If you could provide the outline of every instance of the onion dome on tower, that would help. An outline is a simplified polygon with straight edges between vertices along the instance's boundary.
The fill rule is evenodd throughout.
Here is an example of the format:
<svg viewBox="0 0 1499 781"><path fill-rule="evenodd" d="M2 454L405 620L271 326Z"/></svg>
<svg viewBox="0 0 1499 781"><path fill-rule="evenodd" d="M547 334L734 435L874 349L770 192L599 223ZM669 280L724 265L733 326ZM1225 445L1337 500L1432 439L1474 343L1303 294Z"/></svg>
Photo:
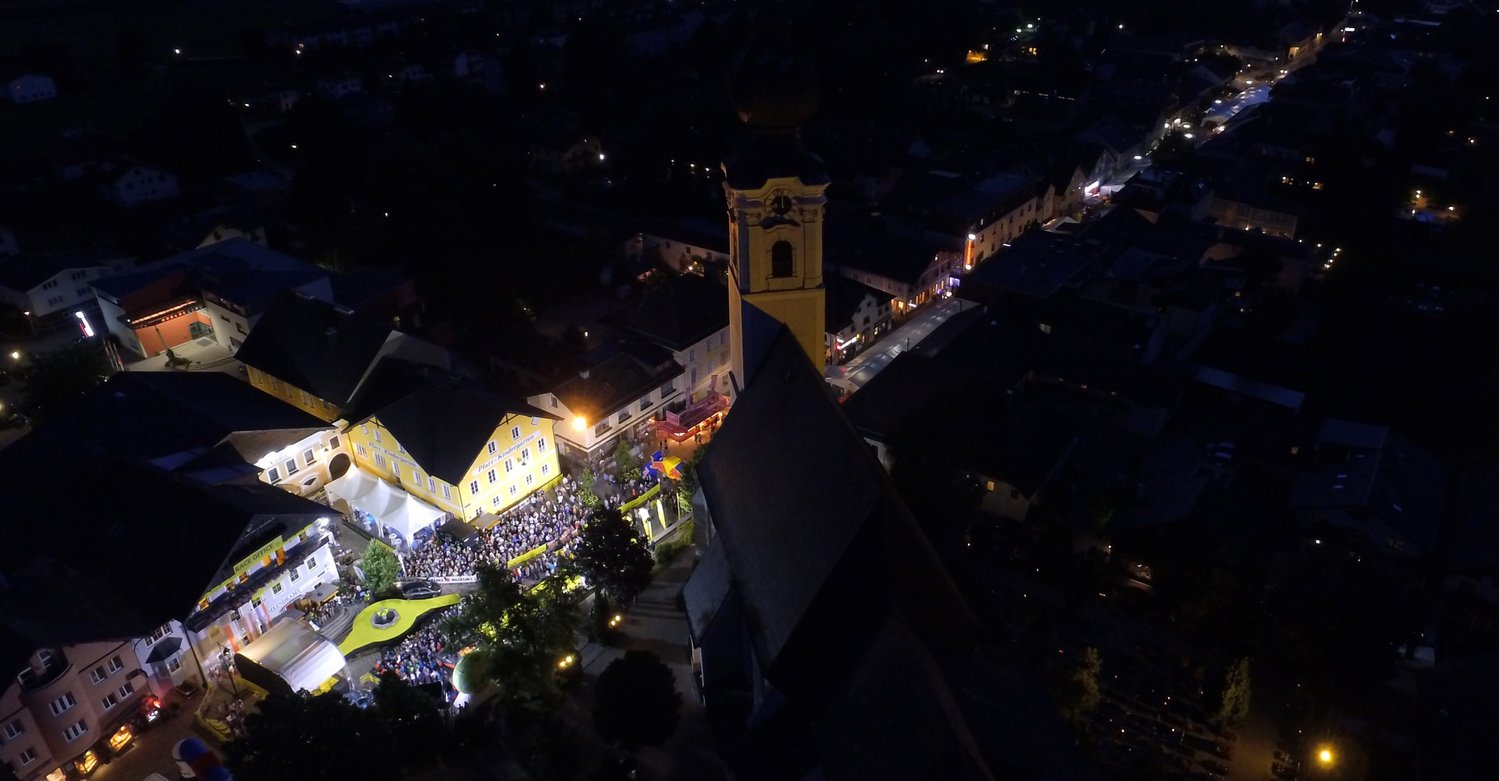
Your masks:
<svg viewBox="0 0 1499 781"><path fill-rule="evenodd" d="M807 183L825 183L828 179L823 162L803 148L798 131L816 112L820 92L816 71L797 38L789 11L779 3L771 3L761 10L756 30L746 48L737 58L730 77L729 91L739 117L748 130L747 136L724 165L725 174L731 186L738 188L759 186L772 177L795 176Z"/></svg>

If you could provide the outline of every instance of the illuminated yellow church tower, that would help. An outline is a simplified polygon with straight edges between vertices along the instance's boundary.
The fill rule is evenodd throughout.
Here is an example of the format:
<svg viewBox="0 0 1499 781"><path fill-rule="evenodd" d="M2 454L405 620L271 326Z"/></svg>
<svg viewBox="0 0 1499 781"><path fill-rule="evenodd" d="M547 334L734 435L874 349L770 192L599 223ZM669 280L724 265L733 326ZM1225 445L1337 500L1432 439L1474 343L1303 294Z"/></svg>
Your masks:
<svg viewBox="0 0 1499 781"><path fill-rule="evenodd" d="M756 361L777 331L776 321L788 327L820 374L825 367L825 292L823 288L823 224L829 180L823 162L804 148L798 130L817 107L817 88L809 72L799 65L794 50L783 38L769 46L753 48L739 61L733 91L739 115L748 129L743 144L722 164L729 225L729 279L731 348L735 383L741 388L749 382Z"/></svg>

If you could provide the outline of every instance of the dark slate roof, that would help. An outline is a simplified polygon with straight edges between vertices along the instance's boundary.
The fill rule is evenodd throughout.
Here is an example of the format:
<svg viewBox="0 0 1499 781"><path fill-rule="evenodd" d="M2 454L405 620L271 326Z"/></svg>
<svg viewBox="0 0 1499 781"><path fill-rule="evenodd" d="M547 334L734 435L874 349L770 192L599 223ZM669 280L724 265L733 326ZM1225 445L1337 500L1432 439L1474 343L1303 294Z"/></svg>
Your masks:
<svg viewBox="0 0 1499 781"><path fill-rule="evenodd" d="M193 288L210 292L245 307L252 313L260 312L281 291L309 283L329 274L317 266L262 246L243 238L233 238L178 254L155 262L129 273L94 281L97 290L118 298L166 276L185 272Z"/></svg>
<svg viewBox="0 0 1499 781"><path fill-rule="evenodd" d="M923 767L952 778L982 777L983 764L969 740L948 681L949 665L970 651L974 623L925 538L789 331L783 327L753 374L700 467L702 490L730 579L725 587L722 568L710 562L695 572L685 592L690 620L712 622L718 612L712 603L733 599L743 613L750 649L779 704L763 707L752 719L747 744L731 759L745 777L801 777L820 768L867 778L878 766L869 746L893 735L902 735L902 770Z"/></svg>
<svg viewBox="0 0 1499 781"><path fill-rule="evenodd" d="M688 274L669 278L665 281L647 288L635 304L616 318L617 325L672 351L684 351L701 340L727 327L729 322L727 288L718 281L697 275Z"/></svg>
<svg viewBox="0 0 1499 781"><path fill-rule="evenodd" d="M347 404L388 339L396 330L390 324L366 319L331 304L286 291L273 302L247 337L235 356L238 360L320 398L342 406Z"/></svg>
<svg viewBox="0 0 1499 781"><path fill-rule="evenodd" d="M1096 248L1085 245L1073 237L1045 231L1031 231L1016 239L1011 246L987 261L978 265L964 280L959 292L963 297L988 303L987 296L1011 293L1041 298L1052 295L1064 287L1077 285L1089 271L1099 263Z"/></svg>
<svg viewBox="0 0 1499 781"><path fill-rule="evenodd" d="M935 350L922 349L903 354L844 403L843 411L863 435L894 447L899 462L901 449L920 449L931 458L1006 481L1029 497L1042 487L1072 446L1076 433L1072 426L1016 388L1029 366L1033 340L982 314L943 326L955 334L933 333L948 342ZM955 398L962 398L964 426L933 427L933 412Z"/></svg>
<svg viewBox="0 0 1499 781"><path fill-rule="evenodd" d="M622 339L597 348L581 359L588 376L575 376L558 385L552 392L573 412L594 420L600 415L610 413L682 374L683 369L666 350L637 339Z"/></svg>
<svg viewBox="0 0 1499 781"><path fill-rule="evenodd" d="M235 432L278 432L275 437L299 439L328 425L302 411L261 392L234 377L218 372L121 372L81 400L46 421L31 435L63 448L144 463L181 454L206 452Z"/></svg>
<svg viewBox="0 0 1499 781"><path fill-rule="evenodd" d="M764 669L773 670L780 654L800 631L818 635L832 628L804 625L803 620L859 535L871 525L893 524L918 541L895 569L907 576L919 572L950 588L930 550L859 434L849 425L792 335L783 328L718 434L700 469L701 481L715 529L755 632L754 645ZM952 629L962 629L961 614ZM941 595L958 601L955 593Z"/></svg>
<svg viewBox="0 0 1499 781"><path fill-rule="evenodd" d="M937 248L935 244L896 230L887 230L882 222L870 226L830 224L824 237L825 249L824 256L829 264L868 271L904 283L915 284L931 263Z"/></svg>
<svg viewBox="0 0 1499 781"><path fill-rule="evenodd" d="M683 599L690 634L700 642L706 629L712 622L731 590L732 584L727 558L722 545L710 545L697 565L683 590Z"/></svg>
<svg viewBox="0 0 1499 781"><path fill-rule="evenodd" d="M890 301L890 295L848 278L836 275L828 275L824 277L825 301L825 325L828 331L835 333L850 324L854 315L867 296L874 295L877 301Z"/></svg>
<svg viewBox="0 0 1499 781"><path fill-rule="evenodd" d="M238 545L255 512L251 498L279 507L291 495L264 483L235 502L217 490L152 467L52 447L32 435L0 452L0 467L8 477L0 486L0 530L8 541L0 553L0 570L7 576L0 597L0 622L39 644L137 637L174 618L185 619L211 584L227 554Z"/></svg>
<svg viewBox="0 0 1499 781"><path fill-rule="evenodd" d="M556 418L521 401L501 395L473 385L463 384L444 378L434 378L430 383L378 411L373 415L391 432L414 460L427 472L451 484L460 484L497 428L509 414Z"/></svg>

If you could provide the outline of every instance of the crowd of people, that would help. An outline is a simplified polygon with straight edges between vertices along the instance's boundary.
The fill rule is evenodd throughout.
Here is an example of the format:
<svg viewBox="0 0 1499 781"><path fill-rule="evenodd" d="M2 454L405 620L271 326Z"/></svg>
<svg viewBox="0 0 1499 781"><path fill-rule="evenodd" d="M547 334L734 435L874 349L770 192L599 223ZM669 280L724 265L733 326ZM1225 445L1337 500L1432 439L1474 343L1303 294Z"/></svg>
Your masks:
<svg viewBox="0 0 1499 781"><path fill-rule="evenodd" d="M559 556L565 554L590 511L583 501L582 488L570 476L564 476L559 484L552 489L534 494L505 512L493 527L479 532L476 537L461 541L439 534L403 555L406 573L409 577L459 577L473 574L480 564L505 564L538 547L547 546L547 552L526 561L515 568L512 573L521 580L536 580L556 571Z"/></svg>
<svg viewBox="0 0 1499 781"><path fill-rule="evenodd" d="M397 646L383 650L372 670L377 677L386 672L393 672L409 684L439 683L446 684L450 681L450 672L457 660L457 649L449 647L448 638L442 628L445 622L455 614L458 609L455 605L427 618L424 627L408 635Z"/></svg>

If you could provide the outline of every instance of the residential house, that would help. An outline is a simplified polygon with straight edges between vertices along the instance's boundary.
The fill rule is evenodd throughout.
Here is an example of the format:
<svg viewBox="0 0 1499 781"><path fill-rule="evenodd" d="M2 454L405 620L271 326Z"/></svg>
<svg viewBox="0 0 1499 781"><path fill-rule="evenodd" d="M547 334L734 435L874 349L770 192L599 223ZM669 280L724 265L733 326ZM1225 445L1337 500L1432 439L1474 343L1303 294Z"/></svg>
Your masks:
<svg viewBox="0 0 1499 781"><path fill-rule="evenodd" d="M93 280L104 323L122 346L142 357L158 355L173 347L196 339L211 338L231 354L239 349L274 297L286 289L323 300L332 299L332 287L328 271L241 238L231 238L141 266L129 272Z"/></svg>
<svg viewBox="0 0 1499 781"><path fill-rule="evenodd" d="M329 494L353 515L409 544L417 532L448 516L473 522L485 514L500 514L561 476L554 422L557 417L514 398L483 389L426 367L387 359L372 387L418 380L421 385L351 423L346 433L354 446L354 468L329 487Z"/></svg>
<svg viewBox="0 0 1499 781"><path fill-rule="evenodd" d="M844 277L830 276L824 278L827 363L833 365L842 363L875 342L881 335L893 328L891 299L888 294Z"/></svg>
<svg viewBox="0 0 1499 781"><path fill-rule="evenodd" d="M332 422L346 417L362 385L383 357L394 357L444 368L450 366L447 351L400 331L392 322L372 319L320 298L287 291L278 296L268 307L235 356L244 365L251 385L324 421Z"/></svg>
<svg viewBox="0 0 1499 781"><path fill-rule="evenodd" d="M19 105L53 99L58 95L55 81L49 76L38 74L22 74L8 77L0 81L3 86L3 94L6 101L15 105Z"/></svg>
<svg viewBox="0 0 1499 781"><path fill-rule="evenodd" d="M681 381L684 370L669 351L638 338L613 339L582 357L580 371L547 392L528 397L529 403L567 422L556 430L563 455L589 466L612 451L623 434L639 439L654 440L659 434L658 419L682 428L681 413L671 409L675 403L685 398Z"/></svg>
<svg viewBox="0 0 1499 781"><path fill-rule="evenodd" d="M682 400L689 406L705 403L719 402L728 389L728 374L730 367L728 330L729 326L727 289L721 281L692 274L671 277L647 287L641 295L626 311L606 320L616 326L671 352L674 360L683 368Z"/></svg>
<svg viewBox="0 0 1499 781"><path fill-rule="evenodd" d="M132 208L145 204L177 199L181 192L177 176L163 169L139 164L120 164L108 163L97 169L98 189L104 198L123 208Z"/></svg>
<svg viewBox="0 0 1499 781"><path fill-rule="evenodd" d="M131 738L131 721L139 712L140 699L151 692L131 639L107 639L39 647L20 634L0 626L0 647L5 648L6 684L0 698L0 759L18 779L40 779L87 773L114 756L113 744L121 746Z"/></svg>
<svg viewBox="0 0 1499 781"><path fill-rule="evenodd" d="M962 243L941 246L880 222L872 226L846 228L835 231L831 222L825 237L825 268L849 279L889 295L898 316L926 303L943 297L957 286L963 263Z"/></svg>
<svg viewBox="0 0 1499 781"><path fill-rule="evenodd" d="M134 259L121 253L102 250L80 250L65 252L27 255L0 259L0 300L25 313L36 330L46 330L76 323L74 312L83 310L94 322L98 322L98 306L92 284L94 280L109 277L133 266Z"/></svg>
<svg viewBox="0 0 1499 781"><path fill-rule="evenodd" d="M1421 557L1437 553L1441 537L1442 502L1447 482L1447 472L1435 458L1388 427L1327 418L1310 444L1306 467L1293 488L1289 504L1310 530L1341 530L1361 546L1396 556Z"/></svg>
<svg viewBox="0 0 1499 781"><path fill-rule="evenodd" d="M997 174L981 181L966 192L942 200L934 208L932 217L927 224L927 233L948 246L962 246L964 272L997 254L1028 230L1050 219L1043 211L1044 186L1031 177L1013 174Z"/></svg>

